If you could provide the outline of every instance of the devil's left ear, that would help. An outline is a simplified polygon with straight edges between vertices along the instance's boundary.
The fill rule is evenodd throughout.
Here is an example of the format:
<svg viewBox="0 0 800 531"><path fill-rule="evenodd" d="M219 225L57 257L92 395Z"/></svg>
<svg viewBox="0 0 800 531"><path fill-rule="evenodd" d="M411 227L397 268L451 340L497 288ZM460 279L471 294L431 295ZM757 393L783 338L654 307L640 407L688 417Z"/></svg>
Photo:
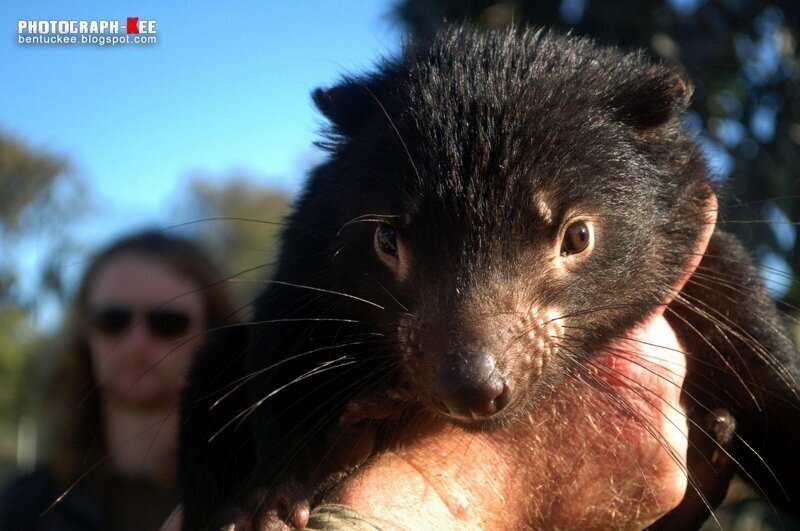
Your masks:
<svg viewBox="0 0 800 531"><path fill-rule="evenodd" d="M655 65L648 68L644 74L626 79L617 87L617 91L611 95L609 106L621 121L640 130L645 131L659 127L688 108L693 90L691 83L679 73L662 66Z"/></svg>

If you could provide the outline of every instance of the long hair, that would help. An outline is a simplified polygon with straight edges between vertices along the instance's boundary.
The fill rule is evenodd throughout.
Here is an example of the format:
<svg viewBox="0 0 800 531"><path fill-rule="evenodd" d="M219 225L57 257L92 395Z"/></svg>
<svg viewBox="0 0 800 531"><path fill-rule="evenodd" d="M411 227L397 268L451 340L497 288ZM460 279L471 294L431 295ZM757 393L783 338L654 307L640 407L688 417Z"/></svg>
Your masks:
<svg viewBox="0 0 800 531"><path fill-rule="evenodd" d="M221 271L196 244L187 239L152 230L130 235L118 240L99 252L89 264L79 285L65 322L61 338L60 352L56 357L58 366L44 395L49 412L55 412L49 463L56 478L64 485L70 485L96 466L98 473L94 477L102 477L105 468L102 464L108 454L104 433L100 391L92 366L86 321L89 294L100 271L114 259L124 256L142 257L160 263L166 268L196 284L204 307L206 325L208 330L233 322L236 308L227 288ZM156 482L169 489L175 482L173 467L165 467L164 476Z"/></svg>

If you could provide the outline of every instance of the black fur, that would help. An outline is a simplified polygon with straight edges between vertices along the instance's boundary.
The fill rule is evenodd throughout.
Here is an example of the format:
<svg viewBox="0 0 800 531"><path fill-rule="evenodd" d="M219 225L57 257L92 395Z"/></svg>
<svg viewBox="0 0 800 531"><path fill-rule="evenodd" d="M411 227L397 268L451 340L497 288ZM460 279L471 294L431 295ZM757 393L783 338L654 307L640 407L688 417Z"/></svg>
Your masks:
<svg viewBox="0 0 800 531"><path fill-rule="evenodd" d="M330 438L345 405L400 389L414 406L434 409L428 385L442 355L470 344L480 326L494 326L491 316L518 312L510 302L519 296L539 308L556 308L569 324L569 349L551 357L540 375L515 375L509 405L495 417L465 427L489 430L531 410L548 390L611 339L621 335L661 302L683 269L701 233L708 198L713 192L706 167L695 141L681 128L680 117L692 94L689 84L674 72L636 55L597 46L588 40L535 30L483 33L455 28L441 33L429 47L407 46L400 58L382 63L373 74L349 78L332 89L315 91L314 102L331 123L323 144L330 158L312 172L283 233L281 257L274 281L256 301L253 325L220 335L193 369L185 399L182 456L185 528L200 529L227 507L241 507L251 493L294 479L312 484L324 480ZM800 494L793 450L798 441L795 353L744 249L718 229L696 276L670 308L670 319L691 351L687 390L702 402L693 409L699 419L712 407L728 408L739 422L738 434L772 465L790 495ZM557 274L552 266L566 216L588 215L596 222L595 246L590 257ZM411 263L407 273L396 275L376 254L373 235L380 222L393 226ZM736 456L775 503L785 502L774 480L750 450L737 445ZM541 198L550 210L550 223L536 203ZM404 327L425 338L410 340Z"/></svg>

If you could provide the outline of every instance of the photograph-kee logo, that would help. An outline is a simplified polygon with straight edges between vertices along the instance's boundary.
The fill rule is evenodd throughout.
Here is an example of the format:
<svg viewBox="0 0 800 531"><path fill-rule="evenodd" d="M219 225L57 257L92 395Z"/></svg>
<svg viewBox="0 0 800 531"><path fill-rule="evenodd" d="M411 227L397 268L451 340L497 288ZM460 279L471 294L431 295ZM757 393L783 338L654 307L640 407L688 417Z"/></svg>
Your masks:
<svg viewBox="0 0 800 531"><path fill-rule="evenodd" d="M157 21L150 19L142 19L138 17L127 17L124 24L117 20L18 20L18 43L39 45L43 44L56 45L88 44L103 46L109 45L114 46L119 45L138 44L151 45L157 43Z"/></svg>
<svg viewBox="0 0 800 531"><path fill-rule="evenodd" d="M126 29L128 34L136 34L145 33L156 34L156 20L143 20L140 24L140 19L137 17L127 17L127 27Z"/></svg>

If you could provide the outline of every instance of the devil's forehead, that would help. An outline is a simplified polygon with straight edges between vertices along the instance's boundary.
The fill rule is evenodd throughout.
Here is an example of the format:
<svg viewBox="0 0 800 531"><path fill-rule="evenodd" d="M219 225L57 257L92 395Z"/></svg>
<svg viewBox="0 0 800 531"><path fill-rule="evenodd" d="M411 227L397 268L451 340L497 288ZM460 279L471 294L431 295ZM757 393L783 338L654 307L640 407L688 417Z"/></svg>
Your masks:
<svg viewBox="0 0 800 531"><path fill-rule="evenodd" d="M503 190L520 179L520 185L536 180L542 180L583 154L591 158L592 147L598 148L598 129L608 126L597 115L596 102L608 88L599 75L597 50L584 41L566 39L543 32L483 34L461 30L444 33L429 48L409 49L406 54L405 111L398 114L404 133L417 137L413 143L424 170L445 173L448 178L448 189L460 186L481 185L486 190L486 173L502 174ZM424 156L432 150L439 154L435 168L426 167L435 157Z"/></svg>
<svg viewBox="0 0 800 531"><path fill-rule="evenodd" d="M404 193L418 191L428 197L451 198L469 196L492 200L530 191L531 186L564 184L564 175L583 175L618 161L614 123L601 104L642 69L637 58L595 46L587 40L565 37L542 31L477 32L464 29L453 29L440 34L427 46L408 45L399 59L384 63L374 75L351 79L329 91L314 95L318 105L333 123L334 136L338 135L340 152L350 156L354 147L370 154L357 157L360 167L384 164L383 176L404 181ZM573 195L579 193L580 183L571 183Z"/></svg>

